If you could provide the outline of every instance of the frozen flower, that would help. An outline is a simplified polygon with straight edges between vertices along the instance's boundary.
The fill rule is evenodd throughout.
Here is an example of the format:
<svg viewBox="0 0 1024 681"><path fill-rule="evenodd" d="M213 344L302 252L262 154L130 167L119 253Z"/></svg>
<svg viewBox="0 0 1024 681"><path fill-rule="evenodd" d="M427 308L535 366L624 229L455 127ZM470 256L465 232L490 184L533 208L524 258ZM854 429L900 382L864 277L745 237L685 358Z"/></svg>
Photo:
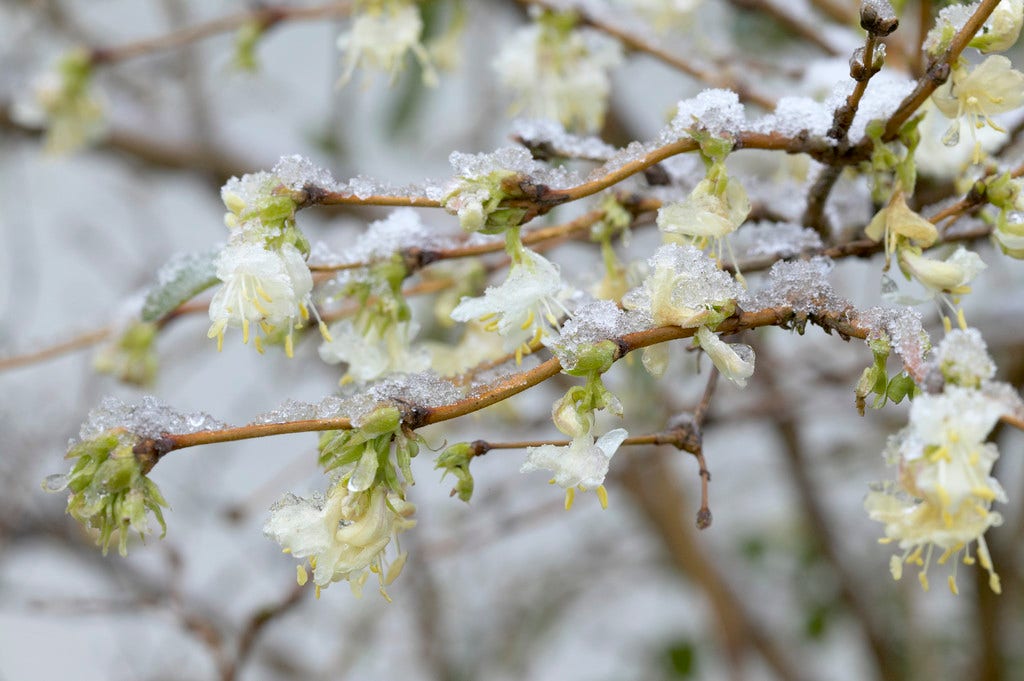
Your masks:
<svg viewBox="0 0 1024 681"><path fill-rule="evenodd" d="M595 32L576 29L572 15L547 12L541 15L533 25L520 29L506 40L493 65L503 85L513 92L515 99L513 114L534 118L544 118L561 122L570 132L593 133L600 129L604 119L611 86L608 71L621 61L621 49L618 43Z"/></svg>
<svg viewBox="0 0 1024 681"><path fill-rule="evenodd" d="M724 191L715 192L715 181L703 179L683 201L664 206L658 211L657 225L663 233L694 237L699 240L717 240L723 238L737 229L750 213L751 207L748 197L741 183L733 178L728 178Z"/></svg>
<svg viewBox="0 0 1024 681"><path fill-rule="evenodd" d="M217 258L217 275L224 283L214 296L209 307L209 315L212 323L207 336L218 340L218 348L222 347L225 328L230 327L242 327L243 343L248 343L252 323L256 323L265 334L269 335L280 329L287 333L284 337L286 354L292 356L292 331L308 318L313 283L309 269L299 251L291 244L285 244L275 251L259 245L242 241L229 244ZM262 352L262 341L257 330L254 340L255 347Z"/></svg>
<svg viewBox="0 0 1024 681"><path fill-rule="evenodd" d="M460 226L467 232L499 233L510 227L518 226L526 212L524 208L502 208L501 203L507 197L503 183L518 176L517 172L501 169L497 169L485 175L466 177L457 177L448 185L446 193L442 200L447 211L458 216Z"/></svg>
<svg viewBox="0 0 1024 681"><path fill-rule="evenodd" d="M921 248L926 248L934 244L938 238L938 232L935 225L908 207L902 192L895 192L889 203L874 216L865 230L866 236L876 242L884 240L887 257L900 246L909 242Z"/></svg>
<svg viewBox="0 0 1024 681"><path fill-rule="evenodd" d="M691 246L669 244L659 247L649 262L653 271L645 278L642 286L627 293L622 300L626 309L643 310L649 313L654 324L661 326L670 325L691 328L710 323L716 324L731 314L742 289L728 273L719 269L705 253Z"/></svg>
<svg viewBox="0 0 1024 681"><path fill-rule="evenodd" d="M926 500L916 499L887 484L869 492L863 504L870 518L885 525L885 537L880 543L896 542L903 553L890 557L890 571L894 579L901 580L904 563L918 565L921 569L918 576L923 588L928 589L927 571L933 559L935 547L942 551L935 561L942 566L952 558L952 573L948 578L949 589L955 594L959 593L956 578L961 553L964 564L972 565L975 561L969 547L976 542L978 559L982 567L988 571L990 588L997 593L1001 592L1000 580L994 569L984 535L989 528L1003 524L1001 514L989 510L983 505L965 505L954 515L943 516L937 506Z"/></svg>
<svg viewBox="0 0 1024 681"><path fill-rule="evenodd" d="M999 52L1007 50L1013 46L1019 38L1024 20L1024 0L1001 0L983 25L981 29L970 42L969 45L978 49L983 52Z"/></svg>
<svg viewBox="0 0 1024 681"><path fill-rule="evenodd" d="M319 349L320 358L328 364L347 363L348 369L343 381L352 380L360 383L374 380L386 374L396 372L414 373L430 368L430 354L425 348L411 347L411 339L418 333L419 325L412 321L399 322L388 325L368 323L365 331L360 332L351 320L341 320L330 328L331 341L324 340Z"/></svg>
<svg viewBox="0 0 1024 681"><path fill-rule="evenodd" d="M31 98L18 98L11 109L11 117L25 125L46 127L46 150L55 153L70 153L99 139L106 129L101 101L94 96L91 86L93 67L89 54L83 51L73 51L63 57L58 64L55 71L44 74L32 84Z"/></svg>
<svg viewBox="0 0 1024 681"><path fill-rule="evenodd" d="M943 140L952 146L959 141L960 118L966 117L972 132L987 125L1000 132L1004 129L992 120L992 116L1019 108L1024 102L1024 74L1012 68L1010 60L1000 54L988 57L972 70L962 65L955 69L946 83L939 87L931 97L944 116L955 119ZM975 156L975 162L979 161L980 149Z"/></svg>
<svg viewBox="0 0 1024 681"><path fill-rule="evenodd" d="M1001 212L993 236L1003 253L1011 257L1020 259L1024 258L1024 213L1007 211Z"/></svg>
<svg viewBox="0 0 1024 681"><path fill-rule="evenodd" d="M580 437L573 438L570 444L565 446L547 445L528 448L526 461L520 471L525 473L543 469L552 471L554 475L552 482L566 489L566 509L571 508L576 488L582 491L596 490L602 507L607 508L607 494L603 483L609 469L610 460L618 448L628 436L627 430L619 428L608 432L596 440L588 433Z"/></svg>
<svg viewBox="0 0 1024 681"><path fill-rule="evenodd" d="M986 343L977 329L971 328L965 330L955 329L950 331L936 348L934 362L947 383L976 389L995 375L996 367L987 350Z"/></svg>
<svg viewBox="0 0 1024 681"><path fill-rule="evenodd" d="M975 253L966 249L961 246L945 260L938 260L925 257L907 249L900 253L900 263L910 275L936 294L943 293L962 294L970 291L969 284L986 266L982 259Z"/></svg>
<svg viewBox="0 0 1024 681"><path fill-rule="evenodd" d="M990 473L999 453L994 444L984 442L1005 409L1002 404L973 389L950 385L940 394L919 396L912 404L908 426L891 440L890 451L896 456L899 467L898 483L882 486L871 493L864 504L871 518L886 524L886 536L889 541L898 541L903 554L893 559L892 568L894 577L899 579L903 563L916 563L922 567L920 579L927 589L927 572L935 546L944 551L937 561L942 564L952 556L958 557L972 542L977 542L982 565L990 572L990 588L999 592L999 581L990 562L983 536L988 527L1001 523L1001 517L990 510L993 501L1007 501L1005 491ZM956 593L955 573L950 579L950 588Z"/></svg>
<svg viewBox="0 0 1024 681"><path fill-rule="evenodd" d="M354 593L359 595L370 571L377 575L381 593L387 598L385 587L398 577L407 557L399 547L396 559L388 566L385 559L385 550L393 541L398 544L397 535L414 526L416 521L411 519L416 507L381 487L365 492L351 493L345 484L337 483L329 490L325 498L306 499L289 494L271 508L271 514L263 532L297 559L308 559L318 597L321 589L341 580L348 580ZM298 581L301 586L310 578L301 563L298 567Z"/></svg>
<svg viewBox="0 0 1024 681"><path fill-rule="evenodd" d="M338 38L338 48L344 52L342 72L339 83L343 85L348 82L357 67L366 66L387 72L393 83L403 66L406 54L411 50L421 65L424 83L431 86L436 84L437 76L430 62L428 54L420 40L423 29L423 21L419 9L415 3L408 0L364 0L356 4L358 9L354 17L350 31Z"/></svg>
<svg viewBox="0 0 1024 681"><path fill-rule="evenodd" d="M515 349L519 358L524 351L529 353L529 345L552 333L558 322L557 312L564 312L563 306L555 298L562 290L563 284L557 267L539 254L523 248L519 260L513 263L506 279L501 285L486 288L483 296L474 298L464 297L450 315L453 320L465 322L478 320L487 324L487 329L504 337L508 346Z"/></svg>
<svg viewBox="0 0 1024 681"><path fill-rule="evenodd" d="M729 344L723 341L712 331L703 326L698 329L696 336L698 344L711 359L717 369L728 379L741 388L746 386L746 381L754 372L755 359L753 350L750 346L743 344Z"/></svg>

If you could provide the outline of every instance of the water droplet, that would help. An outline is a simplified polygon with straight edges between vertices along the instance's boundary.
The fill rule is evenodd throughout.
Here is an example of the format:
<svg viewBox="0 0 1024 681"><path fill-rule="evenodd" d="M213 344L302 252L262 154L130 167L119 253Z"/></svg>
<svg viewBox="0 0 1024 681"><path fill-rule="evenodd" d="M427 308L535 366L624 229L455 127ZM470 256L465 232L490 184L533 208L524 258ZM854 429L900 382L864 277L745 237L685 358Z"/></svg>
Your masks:
<svg viewBox="0 0 1024 681"><path fill-rule="evenodd" d="M46 477L42 484L42 489L47 492L54 493L60 492L67 488L69 481L67 474L54 474Z"/></svg>

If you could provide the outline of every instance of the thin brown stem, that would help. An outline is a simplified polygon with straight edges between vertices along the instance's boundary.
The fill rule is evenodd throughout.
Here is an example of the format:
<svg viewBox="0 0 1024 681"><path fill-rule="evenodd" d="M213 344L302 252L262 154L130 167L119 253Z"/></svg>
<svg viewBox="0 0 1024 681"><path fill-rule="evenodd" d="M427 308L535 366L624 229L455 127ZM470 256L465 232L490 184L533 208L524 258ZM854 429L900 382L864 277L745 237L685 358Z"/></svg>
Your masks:
<svg viewBox="0 0 1024 681"><path fill-rule="evenodd" d="M257 24L263 30L267 30L282 22L291 21L313 21L331 17L347 15L351 11L350 2L336 2L312 7L272 6L263 6L253 10L241 12L170 32L163 35L111 47L94 47L89 50L92 63L96 65L111 64L136 58L142 56L179 48L209 37L236 30L250 23Z"/></svg>
<svg viewBox="0 0 1024 681"><path fill-rule="evenodd" d="M981 0L977 9L955 36L948 50L941 57L930 62L914 90L902 102L888 120L881 141L886 142L896 139L904 123L910 119L939 86L946 82L953 66L963 51L997 6L1001 0Z"/></svg>

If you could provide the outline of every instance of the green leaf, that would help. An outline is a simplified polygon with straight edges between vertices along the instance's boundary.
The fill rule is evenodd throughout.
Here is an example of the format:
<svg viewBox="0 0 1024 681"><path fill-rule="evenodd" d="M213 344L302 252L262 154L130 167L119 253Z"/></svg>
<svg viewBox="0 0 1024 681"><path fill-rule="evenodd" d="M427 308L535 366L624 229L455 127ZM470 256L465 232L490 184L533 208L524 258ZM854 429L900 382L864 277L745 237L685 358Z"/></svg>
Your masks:
<svg viewBox="0 0 1024 681"><path fill-rule="evenodd" d="M141 321L152 322L158 321L182 304L201 292L217 284L219 280L216 274L215 261L220 251L210 251L203 253L190 253L173 259L160 270L157 283L147 294L142 310Z"/></svg>

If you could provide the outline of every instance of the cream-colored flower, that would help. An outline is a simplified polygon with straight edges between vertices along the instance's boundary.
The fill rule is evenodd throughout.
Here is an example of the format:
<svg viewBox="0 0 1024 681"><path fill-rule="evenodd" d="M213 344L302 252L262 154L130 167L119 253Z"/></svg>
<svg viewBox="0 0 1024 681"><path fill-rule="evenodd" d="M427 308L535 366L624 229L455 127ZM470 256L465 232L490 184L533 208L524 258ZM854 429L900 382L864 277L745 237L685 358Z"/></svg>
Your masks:
<svg viewBox="0 0 1024 681"><path fill-rule="evenodd" d="M564 15L545 13L532 25L521 29L508 38L492 64L502 84L512 92L515 100L512 113L533 118L543 118L561 122L570 132L591 133L598 131L603 123L611 87L608 71L621 61L621 48L617 42L594 32L568 27Z"/></svg>
<svg viewBox="0 0 1024 681"><path fill-rule="evenodd" d="M558 312L565 312L557 297L564 287L557 267L542 256L528 249L523 249L519 262L513 263L506 279L501 285L487 288L483 296L474 298L464 297L450 315L453 320L465 322L478 320L487 324L488 330L495 331L506 340L506 345L520 353L529 350L529 344L556 333Z"/></svg>
<svg viewBox="0 0 1024 681"><path fill-rule="evenodd" d="M262 341L258 331L268 335L282 328L286 330L285 341L286 354L292 355L292 331L308 318L313 284L310 271L300 252L293 245L285 244L275 251L247 241L232 242L222 251L217 260L217 276L224 283L211 300L208 313L212 323L207 336L218 339L218 348L222 347L226 327L242 327L243 343L249 342L252 323L259 325L254 337L255 346L262 352Z"/></svg>
<svg viewBox="0 0 1024 681"><path fill-rule="evenodd" d="M1024 74L1012 68L1010 60L1000 54L987 57L981 64L972 69L962 65L955 69L946 83L939 87L932 96L934 103L946 117L955 119L943 140L950 144L956 144L959 140L960 118L967 118L972 133L986 125L1000 132L1004 131L991 117L998 114L1014 110L1024 105Z"/></svg>
<svg viewBox="0 0 1024 681"><path fill-rule="evenodd" d="M379 324L369 323L364 331L359 331L350 319L336 322L330 329L331 340L324 340L319 349L320 358L328 364L347 363L348 367L343 382L350 380L362 383L373 380L390 373L400 372L411 373L422 371L430 367L430 353L424 348L411 344L420 326L413 321L400 322L385 326Z"/></svg>
<svg viewBox="0 0 1024 681"><path fill-rule="evenodd" d="M1018 39L1024 22L1024 0L1001 0L982 27L969 44L983 52L999 52L1007 50L1014 46Z"/></svg>
<svg viewBox="0 0 1024 681"><path fill-rule="evenodd" d="M970 291L969 284L986 266L983 260L975 253L960 246L954 253L944 260L931 259L918 254L909 249L903 250L899 255L900 263L909 274L927 288L937 294L944 293L960 295Z"/></svg>
<svg viewBox="0 0 1024 681"><path fill-rule="evenodd" d="M297 559L308 559L318 596L321 589L341 580L347 580L358 596L370 572L377 574L382 595L386 596L385 587L398 577L407 556L399 548L397 558L388 566L383 553L393 541L397 544L397 535L414 526L416 522L411 517L415 511L415 506L381 487L365 492L351 493L345 484L338 482L328 492L326 498L307 499L288 494L272 508L263 532ZM301 564L298 568L298 582L303 585L309 577Z"/></svg>
<svg viewBox="0 0 1024 681"><path fill-rule="evenodd" d="M566 489L566 509L571 507L576 489L583 491L596 490L602 507L607 507L607 493L603 485L604 480L608 472L610 460L624 440L628 437L627 430L619 428L606 433L595 441L590 433L574 438L568 446L546 445L528 448L526 461L521 468L521 472L531 472L537 470L550 470L555 474L551 481Z"/></svg>
<svg viewBox="0 0 1024 681"><path fill-rule="evenodd" d="M755 360L754 351L750 346L743 344L730 344L721 340L718 335L703 325L697 330L696 338L698 343L724 377L731 381L741 388L746 386L746 381L754 372Z"/></svg>
<svg viewBox="0 0 1024 681"><path fill-rule="evenodd" d="M361 8L355 15L349 32L339 37L338 48L344 52L342 72L339 82L342 86L349 81L357 67L368 67L387 72L393 83L403 67L407 52L412 52L422 67L424 84L432 86L437 84L437 76L430 62L429 55L420 40L424 24L418 6L410 0L365 0L357 5Z"/></svg>
<svg viewBox="0 0 1024 681"><path fill-rule="evenodd" d="M995 445L984 441L1006 408L977 390L949 384L942 394L920 396L913 401L908 426L890 441L890 452L898 458L899 471L898 482L876 488L864 502L871 519L884 523L887 541L898 541L903 554L892 559L893 578L900 579L903 563L915 563L922 567L919 577L927 589L927 571L936 547L943 551L937 562L943 564L951 557L957 558L975 541L982 566L990 572L990 587L998 593L999 580L991 563L983 535L989 527L1000 524L1001 516L990 509L994 501L1007 502L1006 494L991 472L998 455ZM956 593L955 568L949 587Z"/></svg>
<svg viewBox="0 0 1024 681"><path fill-rule="evenodd" d="M694 237L698 239L721 239L736 230L744 221L750 213L751 205L742 184L734 178L729 178L724 192L715 193L715 182L708 179L701 180L684 201L664 205L658 212L657 225L663 233Z"/></svg>

